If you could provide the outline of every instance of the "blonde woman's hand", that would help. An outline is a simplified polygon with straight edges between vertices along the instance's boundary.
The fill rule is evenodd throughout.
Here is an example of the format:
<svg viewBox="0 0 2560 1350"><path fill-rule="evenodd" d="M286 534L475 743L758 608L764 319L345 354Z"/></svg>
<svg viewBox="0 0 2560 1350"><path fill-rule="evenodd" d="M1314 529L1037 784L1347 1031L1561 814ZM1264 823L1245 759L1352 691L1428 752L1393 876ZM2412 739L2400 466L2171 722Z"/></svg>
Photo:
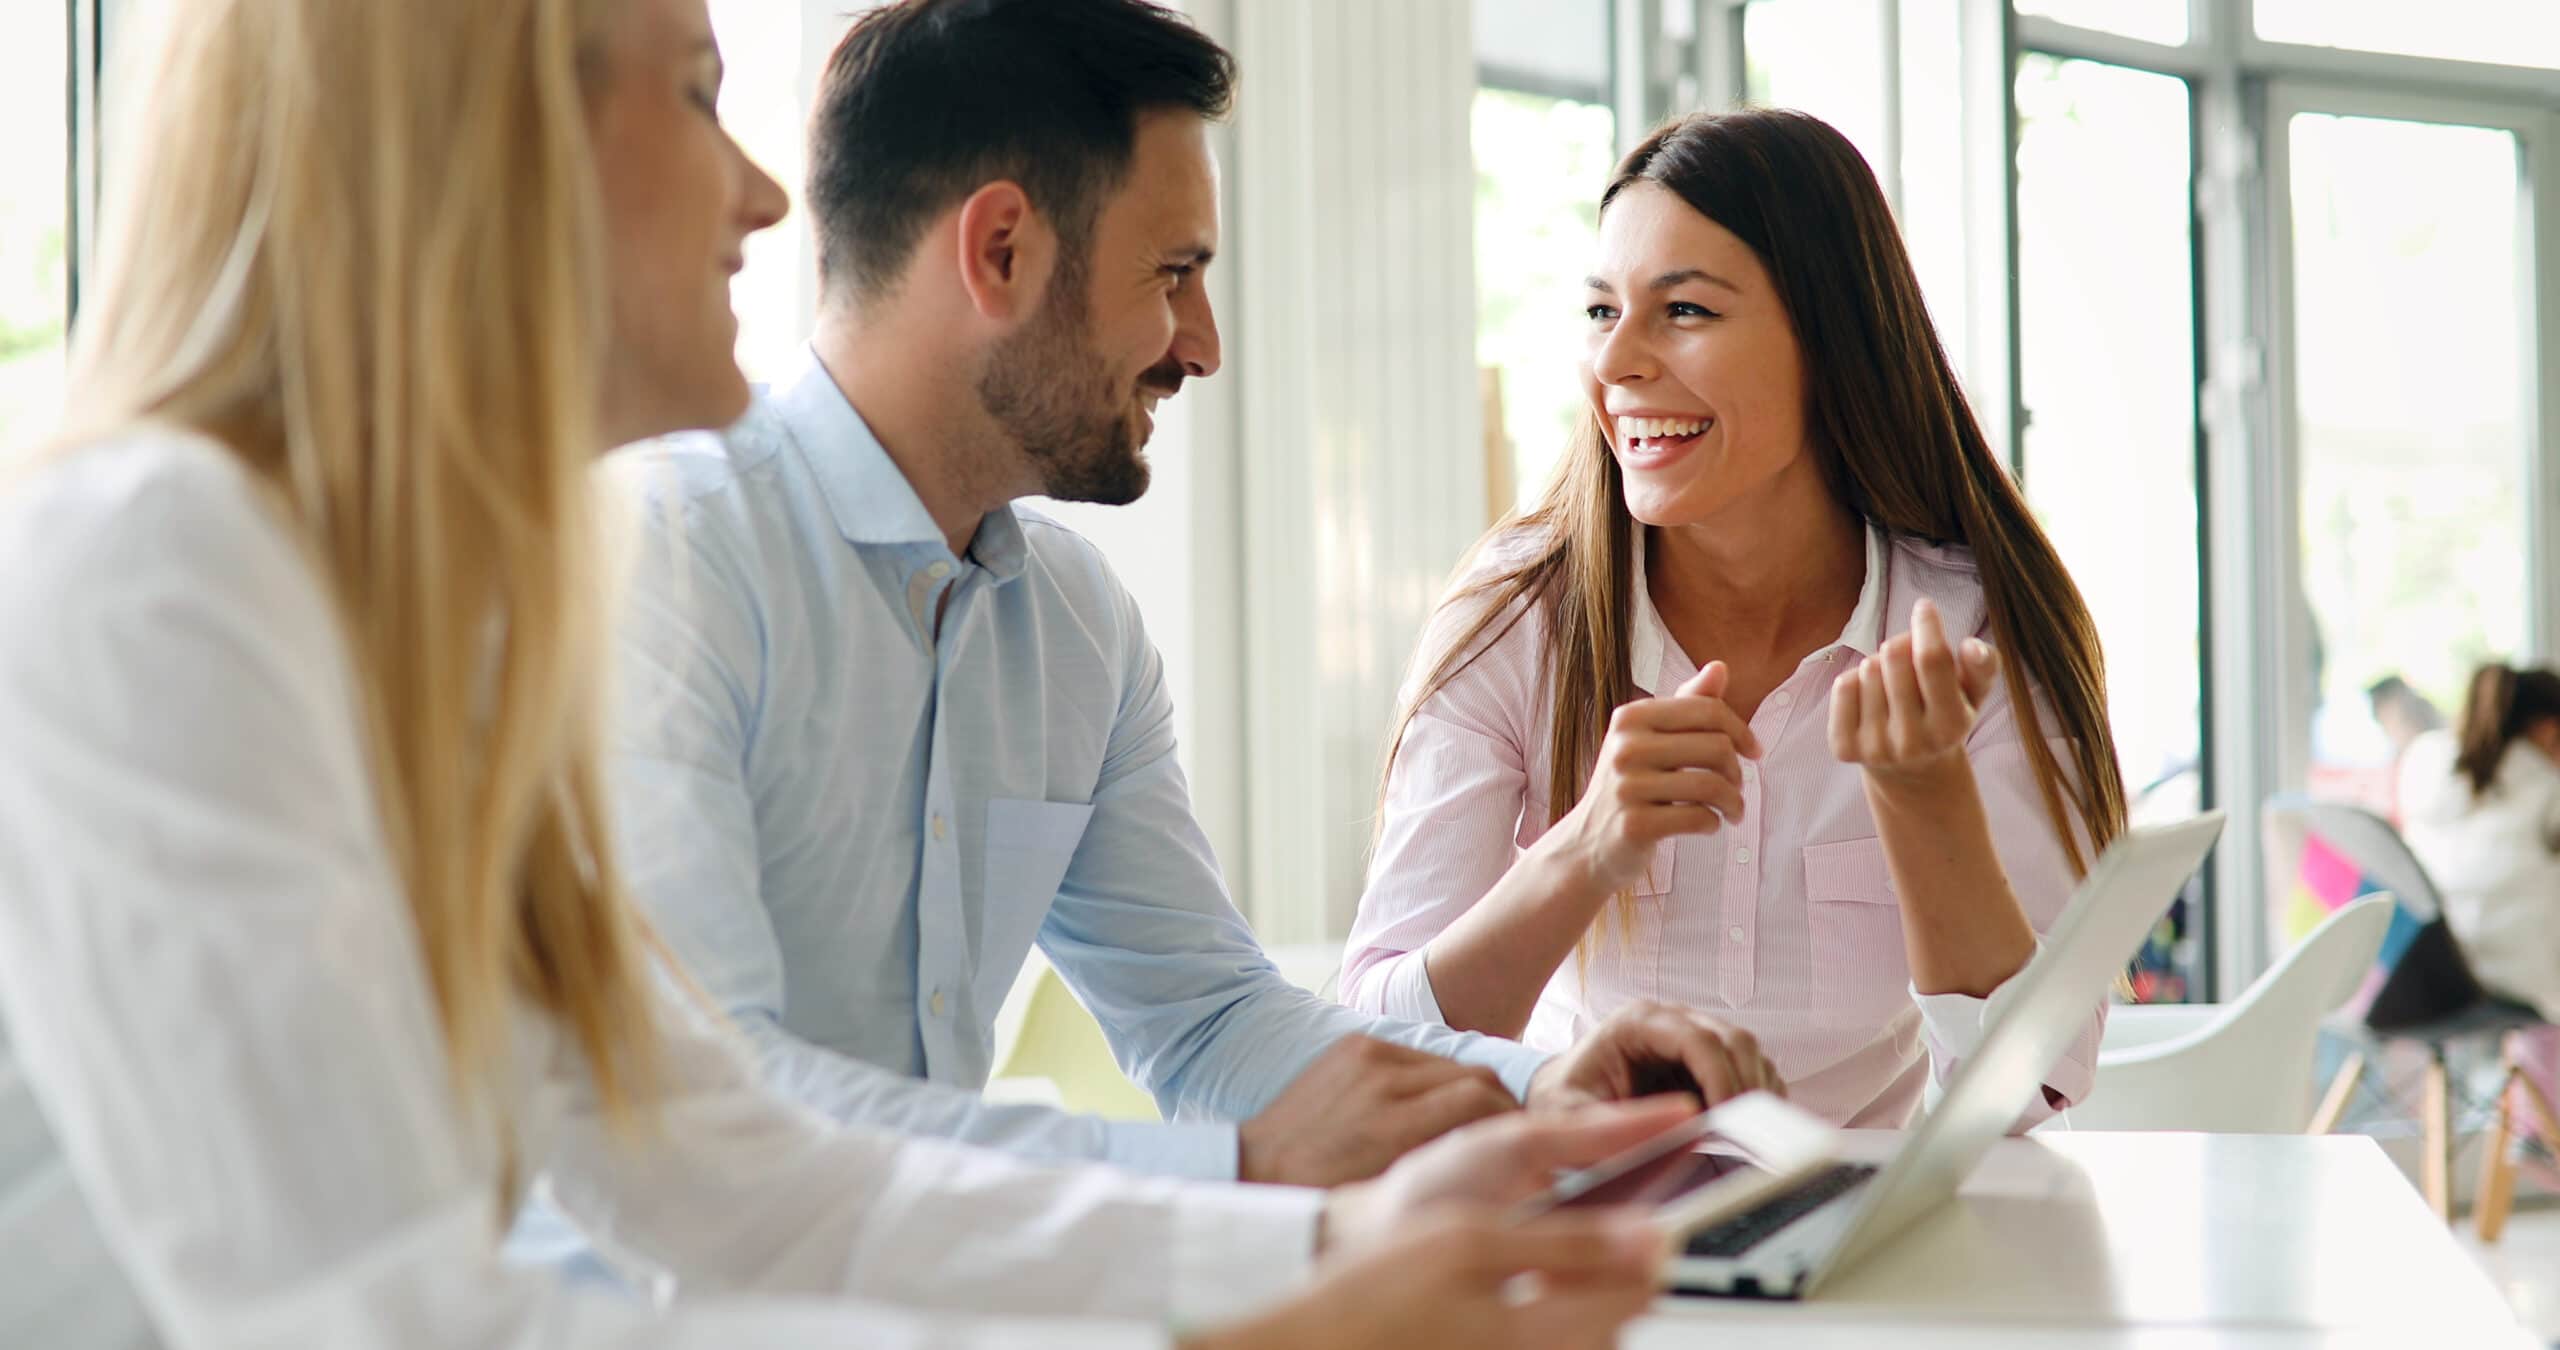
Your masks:
<svg viewBox="0 0 2560 1350"><path fill-rule="evenodd" d="M1324 1251L1332 1260L1390 1242L1427 1216L1452 1208L1506 1209L1546 1190L1560 1173L1596 1165L1688 1118L1701 1108L1695 1099L1683 1096L1659 1096L1635 1101L1612 1101L1528 1114L1519 1112L1463 1127L1407 1154L1374 1180L1336 1187L1327 1199L1324 1223Z"/></svg>
<svg viewBox="0 0 2560 1350"><path fill-rule="evenodd" d="M1829 736L1837 759L1862 766L1872 781L1889 785L1927 778L1964 762L1964 744L2000 675L2000 656L1989 644L1969 637L1959 647L1949 642L1938 607L1925 597L1915 604L1911 632L1888 639L1880 651L1834 681Z"/></svg>
<svg viewBox="0 0 2560 1350"><path fill-rule="evenodd" d="M1746 721L1724 699L1730 673L1721 661L1711 662L1669 696L1631 701L1615 709L1581 799L1552 832L1581 875L1596 888L1611 894L1629 889L1642 879L1657 843L1681 834L1709 834L1743 815L1742 761L1760 757L1761 748Z"/></svg>
<svg viewBox="0 0 2560 1350"><path fill-rule="evenodd" d="M1469 1350L1596 1350L1616 1344L1618 1329L1651 1305L1667 1243L1647 1215L1631 1210L1564 1211L1512 1226L1490 1211L1449 1211L1410 1227L1390 1241L1323 1264L1316 1282L1278 1306L1242 1325L1184 1338L1184 1350Z"/></svg>

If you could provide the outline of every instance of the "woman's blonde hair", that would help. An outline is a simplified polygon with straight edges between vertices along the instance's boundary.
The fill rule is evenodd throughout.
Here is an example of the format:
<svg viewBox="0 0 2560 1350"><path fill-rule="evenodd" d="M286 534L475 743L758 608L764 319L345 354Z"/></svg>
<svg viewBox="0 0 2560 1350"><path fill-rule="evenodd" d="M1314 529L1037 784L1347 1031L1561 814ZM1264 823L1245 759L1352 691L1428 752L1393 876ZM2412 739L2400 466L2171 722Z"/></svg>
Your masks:
<svg viewBox="0 0 2560 1350"><path fill-rule="evenodd" d="M416 926L462 1110L481 1110L505 1137L509 1010L520 997L556 1016L582 1048L610 1114L628 1127L657 1082L645 934L626 902L606 836L599 765L606 596L591 489L606 320L600 205L585 117L603 63L604 0L183 0L160 8L155 56L132 68L124 137L103 211L103 259L75 337L66 448L148 421L197 429L226 444L274 495L336 601L366 706L377 805Z"/></svg>

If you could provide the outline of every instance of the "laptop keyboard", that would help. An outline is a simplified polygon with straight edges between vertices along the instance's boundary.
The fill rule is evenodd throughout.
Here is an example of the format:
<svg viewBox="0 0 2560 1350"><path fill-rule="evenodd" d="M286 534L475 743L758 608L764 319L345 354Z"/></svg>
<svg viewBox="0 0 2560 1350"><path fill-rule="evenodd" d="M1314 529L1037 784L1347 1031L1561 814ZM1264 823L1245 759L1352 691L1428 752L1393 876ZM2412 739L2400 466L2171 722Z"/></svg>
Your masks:
<svg viewBox="0 0 2560 1350"><path fill-rule="evenodd" d="M1879 1170L1875 1165L1839 1163L1817 1174L1804 1185L1740 1215L1694 1233L1685 1246L1687 1256L1735 1259L1803 1216L1873 1176Z"/></svg>

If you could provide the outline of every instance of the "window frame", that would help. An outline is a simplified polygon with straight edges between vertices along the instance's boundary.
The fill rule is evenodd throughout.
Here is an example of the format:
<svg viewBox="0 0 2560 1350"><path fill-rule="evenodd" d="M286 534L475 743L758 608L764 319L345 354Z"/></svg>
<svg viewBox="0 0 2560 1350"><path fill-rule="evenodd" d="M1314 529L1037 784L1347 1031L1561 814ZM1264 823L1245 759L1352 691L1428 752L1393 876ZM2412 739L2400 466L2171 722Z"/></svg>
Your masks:
<svg viewBox="0 0 2560 1350"><path fill-rule="evenodd" d="M2233 816L2210 870L2214 897L2256 897L2227 906L2208 900L2202 978L2206 999L2245 988L2276 956L2268 930L2257 809L2267 795L2300 778L2307 763L2307 732L2289 726L2307 698L2307 625L2284 598L2298 573L2298 453L2291 402L2290 209L2284 138L2293 111L2374 110L2357 114L2499 127L2516 132L2524 149L2524 190L2537 277L2526 340L2528 396L2560 386L2560 188L2560 71L2263 41L2256 35L2253 0L2191 0L2190 41L2172 47L2021 14L2003 0L2014 37L2011 52L2030 51L2185 77L2196 92L2199 337L2199 492L2203 518L2206 792ZM2546 391L2528 412L2529 655L2549 660L2560 630L2560 399ZM2226 722L2216 708L2274 708L2281 715Z"/></svg>

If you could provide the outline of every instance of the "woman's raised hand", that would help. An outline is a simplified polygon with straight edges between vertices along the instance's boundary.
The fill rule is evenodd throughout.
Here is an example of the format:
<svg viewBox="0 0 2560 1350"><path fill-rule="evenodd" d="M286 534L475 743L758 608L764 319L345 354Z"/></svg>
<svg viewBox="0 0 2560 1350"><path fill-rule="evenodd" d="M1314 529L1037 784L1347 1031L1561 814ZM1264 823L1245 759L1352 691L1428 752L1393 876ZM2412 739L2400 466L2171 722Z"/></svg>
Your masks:
<svg viewBox="0 0 2560 1350"><path fill-rule="evenodd" d="M1950 644L1936 604L1925 598L1915 604L1911 632L1888 639L1880 651L1834 681L1829 737L1837 759L1862 766L1873 781L1919 778L1962 759L1965 742L2000 674L2000 655L1988 643L1968 637L1960 647Z"/></svg>
<svg viewBox="0 0 2560 1350"><path fill-rule="evenodd" d="M1554 831L1588 880L1614 893L1635 886L1642 878L1656 844L1680 834L1708 834L1743 816L1742 761L1759 757L1762 751L1746 721L1724 701L1730 672L1717 660L1668 696L1631 701L1615 710L1583 795Z"/></svg>

